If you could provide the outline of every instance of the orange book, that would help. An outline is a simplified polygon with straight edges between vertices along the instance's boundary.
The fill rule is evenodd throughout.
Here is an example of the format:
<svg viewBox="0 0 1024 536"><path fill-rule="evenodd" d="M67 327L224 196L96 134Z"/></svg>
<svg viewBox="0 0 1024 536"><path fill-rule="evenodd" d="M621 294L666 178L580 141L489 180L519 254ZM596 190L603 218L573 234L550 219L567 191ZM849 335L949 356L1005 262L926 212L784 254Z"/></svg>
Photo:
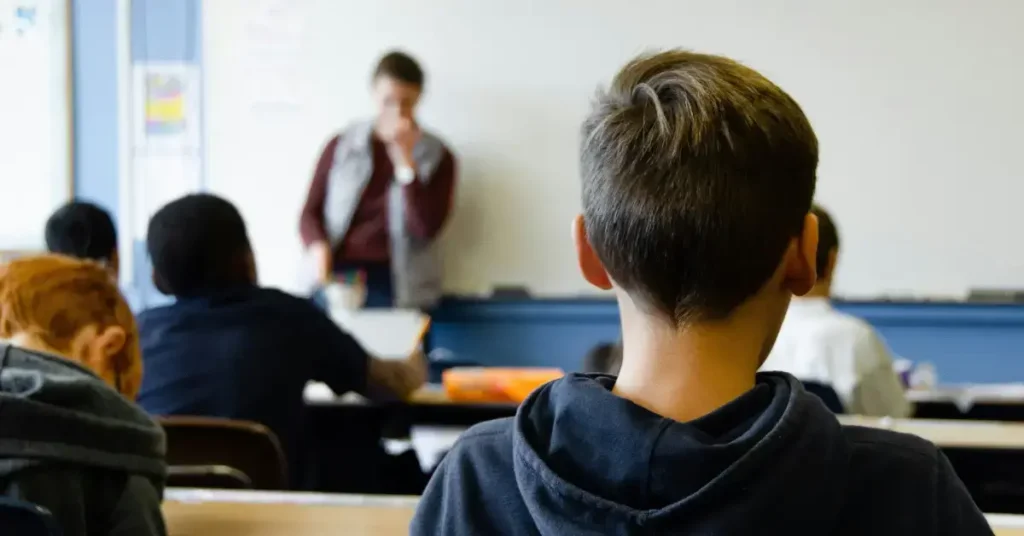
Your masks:
<svg viewBox="0 0 1024 536"><path fill-rule="evenodd" d="M442 381L448 400L455 402L493 403L520 403L534 390L544 384L564 376L563 370L552 368L516 368L480 367L464 368L456 367L443 372Z"/></svg>

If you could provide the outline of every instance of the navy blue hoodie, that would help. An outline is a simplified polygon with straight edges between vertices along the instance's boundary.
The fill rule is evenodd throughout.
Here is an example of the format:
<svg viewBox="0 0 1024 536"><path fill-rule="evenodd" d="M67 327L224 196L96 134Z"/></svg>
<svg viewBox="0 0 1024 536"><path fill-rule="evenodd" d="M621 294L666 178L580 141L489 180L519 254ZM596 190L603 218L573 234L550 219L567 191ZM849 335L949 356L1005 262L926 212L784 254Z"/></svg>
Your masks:
<svg viewBox="0 0 1024 536"><path fill-rule="evenodd" d="M421 500L410 531L415 535L580 535L692 534L700 535L808 534L823 535L988 535L993 533L940 450L919 437L866 428L841 426L817 398L807 393L795 378L781 373L759 374L756 388L705 417L686 423L666 419L611 393L614 377L571 375L542 387L526 400L514 418L483 423L465 433L437 470Z"/></svg>

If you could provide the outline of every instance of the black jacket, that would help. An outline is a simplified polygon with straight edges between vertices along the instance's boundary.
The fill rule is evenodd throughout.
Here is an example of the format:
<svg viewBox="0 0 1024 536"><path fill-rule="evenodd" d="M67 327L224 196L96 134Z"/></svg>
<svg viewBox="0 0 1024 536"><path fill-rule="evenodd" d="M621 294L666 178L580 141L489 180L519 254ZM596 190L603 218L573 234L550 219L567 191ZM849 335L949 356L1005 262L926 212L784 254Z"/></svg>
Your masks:
<svg viewBox="0 0 1024 536"><path fill-rule="evenodd" d="M514 417L478 425L465 434L443 461L421 500L411 527L413 535L713 535L717 536L795 534L896 536L913 535L988 536L992 531L939 449L921 438L880 430L841 426L819 399L805 392L799 382L785 373L760 373L756 388L705 417L686 423L663 418L611 393L614 377L570 375L533 392Z"/></svg>
<svg viewBox="0 0 1024 536"><path fill-rule="evenodd" d="M0 344L0 493L41 505L51 511L63 528L65 536L90 535L135 536L165 535L160 506L166 472L164 457L165 442L162 430L141 409L125 399L85 368L62 358Z"/></svg>

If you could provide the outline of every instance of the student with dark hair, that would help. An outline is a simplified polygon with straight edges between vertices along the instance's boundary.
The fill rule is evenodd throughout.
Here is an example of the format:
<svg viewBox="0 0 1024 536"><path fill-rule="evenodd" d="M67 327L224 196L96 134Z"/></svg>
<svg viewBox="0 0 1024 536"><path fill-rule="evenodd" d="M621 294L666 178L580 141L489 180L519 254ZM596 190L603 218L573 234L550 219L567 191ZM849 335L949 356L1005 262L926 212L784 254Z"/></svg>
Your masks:
<svg viewBox="0 0 1024 536"><path fill-rule="evenodd" d="M452 205L456 174L455 157L440 138L421 128L414 115L425 84L424 72L414 59L402 52L392 51L381 58L372 75L372 94L378 110L375 118L355 123L331 138L321 152L300 219L301 236L311 256L318 283L324 285L340 280L365 282L366 306L426 308L434 304L441 296L441 274L435 240L444 225Z"/></svg>
<svg viewBox="0 0 1024 536"><path fill-rule="evenodd" d="M265 424L278 436L289 459L295 485L302 470L299 446L304 412L303 389L309 380L323 381L338 395L353 391L389 396L404 397L424 383L426 370L422 354L418 352L405 361L386 361L369 356L359 344L310 302L273 289L259 287L253 254L243 218L231 203L213 195L195 194L173 201L154 214L148 226L147 246L153 265L153 280L158 289L177 298L174 304L142 312L139 318L142 349L147 368L138 402L153 415L196 415L255 421Z"/></svg>
<svg viewBox="0 0 1024 536"><path fill-rule="evenodd" d="M815 286L805 296L792 300L775 344L762 369L788 372L801 380L821 383L833 387L847 413L874 416L908 417L912 409L893 365L893 357L880 335L866 321L835 310L830 302L840 243L837 229L831 216L820 205L811 209L819 223L819 241L816 255L817 279Z"/></svg>
<svg viewBox="0 0 1024 536"><path fill-rule="evenodd" d="M725 58L675 50L640 57L627 64L596 99L582 127L581 162L583 214L575 219L574 234L581 274L593 285L616 293L621 313L623 358L618 378L572 374L532 392L513 418L482 423L464 434L441 464L420 501L411 527L414 535L715 534L982 535L992 532L940 450L921 438L880 430L841 426L823 404L786 373L756 373L771 348L792 295L806 293L814 286L818 224L811 212L819 150L813 129L795 100L756 71Z"/></svg>
<svg viewBox="0 0 1024 536"><path fill-rule="evenodd" d="M45 225L45 239L48 251L77 258L97 261L106 266L116 279L119 271L118 247L116 230L113 220L107 211L95 204L82 201L72 201L61 207L50 216Z"/></svg>
<svg viewBox="0 0 1024 536"><path fill-rule="evenodd" d="M584 358L582 366L582 372L587 373L595 373L602 374L617 375L621 366L622 352L620 343L601 343L590 350Z"/></svg>

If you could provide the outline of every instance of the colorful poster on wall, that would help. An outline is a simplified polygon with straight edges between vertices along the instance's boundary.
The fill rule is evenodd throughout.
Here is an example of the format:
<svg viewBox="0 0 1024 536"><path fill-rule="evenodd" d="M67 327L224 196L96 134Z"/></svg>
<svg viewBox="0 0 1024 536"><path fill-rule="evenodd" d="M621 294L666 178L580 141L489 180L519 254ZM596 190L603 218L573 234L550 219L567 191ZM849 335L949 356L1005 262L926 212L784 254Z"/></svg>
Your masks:
<svg viewBox="0 0 1024 536"><path fill-rule="evenodd" d="M134 107L136 111L134 124L136 148L147 150L158 150L186 151L199 147L200 115L199 101L201 88L199 82L198 70L193 66L181 63L158 63L138 63L134 69L133 92Z"/></svg>
<svg viewBox="0 0 1024 536"><path fill-rule="evenodd" d="M137 239L144 239L148 219L159 207L180 196L201 189L202 168L201 147L201 88L199 71L195 66L183 63L157 62L143 62L133 65L132 114L134 141L131 151L130 185L132 202L131 207L134 234Z"/></svg>
<svg viewBox="0 0 1024 536"><path fill-rule="evenodd" d="M184 87L186 83L180 74L154 73L147 73L144 80L145 90L145 126L147 137L181 135L185 133L188 119L186 116Z"/></svg>

